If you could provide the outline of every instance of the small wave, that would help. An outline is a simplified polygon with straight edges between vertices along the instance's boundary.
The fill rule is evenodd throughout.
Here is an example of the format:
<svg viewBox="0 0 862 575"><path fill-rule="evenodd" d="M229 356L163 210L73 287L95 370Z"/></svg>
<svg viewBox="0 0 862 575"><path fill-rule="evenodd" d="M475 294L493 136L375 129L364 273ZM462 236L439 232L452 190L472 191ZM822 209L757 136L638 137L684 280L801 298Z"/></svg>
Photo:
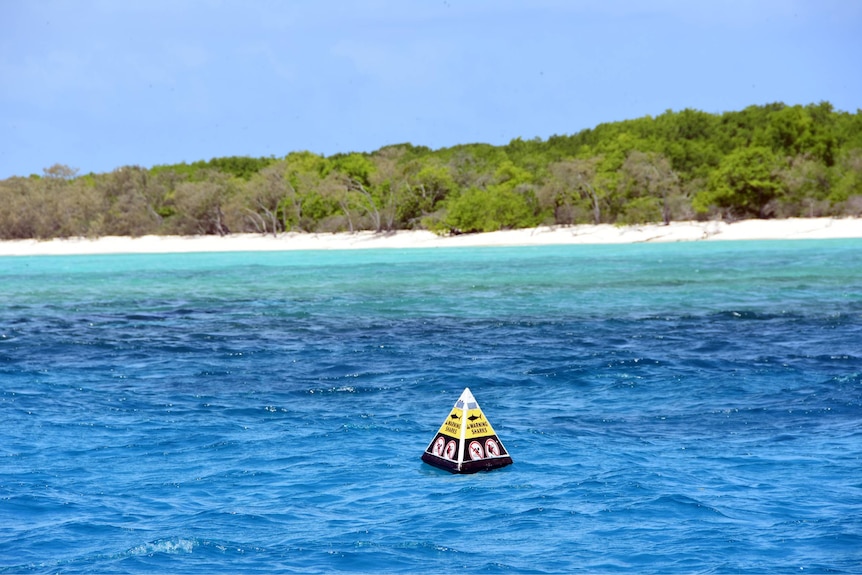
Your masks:
<svg viewBox="0 0 862 575"><path fill-rule="evenodd" d="M781 317L773 313L766 313L747 310L727 310L715 313L713 317L721 319L755 320L767 320L774 319L777 317Z"/></svg>
<svg viewBox="0 0 862 575"><path fill-rule="evenodd" d="M353 394L376 393L387 391L393 391L399 389L382 386L363 386L341 385L339 386L333 386L325 388L321 387L308 389L306 393L310 395L321 394Z"/></svg>
<svg viewBox="0 0 862 575"><path fill-rule="evenodd" d="M100 553L66 558L48 562L34 563L15 566L6 565L0 567L0 573L8 572L12 573L31 572L38 568L40 572L44 569L53 572L117 572L119 563L129 559L140 558L150 558L161 555L180 556L190 554L202 544L198 540L179 537L159 539L132 547L122 552L116 553Z"/></svg>
<svg viewBox="0 0 862 575"><path fill-rule="evenodd" d="M200 543L192 539L178 538L180 539L166 539L158 540L133 547L127 553L128 556L145 556L157 554L169 554L173 555L184 554L190 554Z"/></svg>
<svg viewBox="0 0 862 575"><path fill-rule="evenodd" d="M695 498L680 494L664 494L644 503L644 508L661 511L661 513L665 515L669 514L676 515L681 518L690 519L701 514L705 514L722 518L728 517L718 509L706 503Z"/></svg>
<svg viewBox="0 0 862 575"><path fill-rule="evenodd" d="M166 315L157 314L151 313L131 313L123 316L123 319L127 321L162 321L166 319Z"/></svg>

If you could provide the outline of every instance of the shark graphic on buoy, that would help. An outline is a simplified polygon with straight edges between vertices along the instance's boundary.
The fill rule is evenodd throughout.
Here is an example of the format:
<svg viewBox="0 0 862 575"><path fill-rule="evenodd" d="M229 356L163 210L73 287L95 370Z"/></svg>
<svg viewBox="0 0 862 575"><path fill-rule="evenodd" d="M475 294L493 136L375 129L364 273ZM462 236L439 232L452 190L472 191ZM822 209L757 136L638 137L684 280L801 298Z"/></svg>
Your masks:
<svg viewBox="0 0 862 575"><path fill-rule="evenodd" d="M422 461L455 474L465 474L491 470L512 464L512 460L505 448L480 408L469 388L465 388L446 419L422 456Z"/></svg>

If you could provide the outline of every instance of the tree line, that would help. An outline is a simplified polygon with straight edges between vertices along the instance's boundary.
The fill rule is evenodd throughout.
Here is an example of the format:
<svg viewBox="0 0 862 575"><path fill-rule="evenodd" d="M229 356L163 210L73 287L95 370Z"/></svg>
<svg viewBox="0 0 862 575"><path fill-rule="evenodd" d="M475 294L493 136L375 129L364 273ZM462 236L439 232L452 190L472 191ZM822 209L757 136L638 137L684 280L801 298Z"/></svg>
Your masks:
<svg viewBox="0 0 862 575"><path fill-rule="evenodd" d="M804 106L776 103L716 114L691 109L606 124L571 135L556 135L547 139L515 140L506 145L468 144L435 150L410 144L391 145L369 153L339 154L327 157L303 150L278 158L231 157L147 168L126 165L109 173L79 175L76 169L57 163L38 175L0 180L0 239L119 235L176 234L182 235L247 233L387 231L424 228L445 235L549 225L593 223L635 224L676 220L851 216L862 216L862 113L837 112L828 101Z"/></svg>

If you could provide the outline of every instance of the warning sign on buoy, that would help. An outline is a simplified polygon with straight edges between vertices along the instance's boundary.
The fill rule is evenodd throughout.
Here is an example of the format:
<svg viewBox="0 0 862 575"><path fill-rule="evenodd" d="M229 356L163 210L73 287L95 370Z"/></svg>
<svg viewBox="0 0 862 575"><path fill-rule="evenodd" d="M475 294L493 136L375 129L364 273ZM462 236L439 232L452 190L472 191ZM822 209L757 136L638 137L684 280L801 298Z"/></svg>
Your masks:
<svg viewBox="0 0 862 575"><path fill-rule="evenodd" d="M478 405L469 388L465 388L452 410L423 454L422 460L431 465L455 473L473 473L503 467L512 463L511 458Z"/></svg>

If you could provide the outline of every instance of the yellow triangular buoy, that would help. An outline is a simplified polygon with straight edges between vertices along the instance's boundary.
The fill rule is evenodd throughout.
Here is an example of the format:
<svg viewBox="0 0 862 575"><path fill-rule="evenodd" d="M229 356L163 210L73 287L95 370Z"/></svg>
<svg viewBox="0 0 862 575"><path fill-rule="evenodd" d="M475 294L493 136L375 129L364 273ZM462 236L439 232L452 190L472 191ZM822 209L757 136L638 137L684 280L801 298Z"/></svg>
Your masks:
<svg viewBox="0 0 862 575"><path fill-rule="evenodd" d="M469 388L465 388L452 410L423 454L422 460L431 465L455 473L472 473L504 467L512 463L511 458L478 405Z"/></svg>

